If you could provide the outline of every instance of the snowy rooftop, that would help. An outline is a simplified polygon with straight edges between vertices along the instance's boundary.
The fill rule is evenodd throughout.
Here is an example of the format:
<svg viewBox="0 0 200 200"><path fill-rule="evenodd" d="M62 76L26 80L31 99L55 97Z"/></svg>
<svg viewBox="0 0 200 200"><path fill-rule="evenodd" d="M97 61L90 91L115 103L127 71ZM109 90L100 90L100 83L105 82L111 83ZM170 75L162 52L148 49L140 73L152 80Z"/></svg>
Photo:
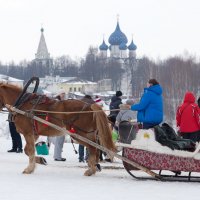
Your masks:
<svg viewBox="0 0 200 200"><path fill-rule="evenodd" d="M0 74L0 81L13 82L23 82L24 80L14 78L6 75Z"/></svg>
<svg viewBox="0 0 200 200"><path fill-rule="evenodd" d="M66 81L62 81L63 83L67 83L78 84L98 84L95 82L93 82L85 80L78 78L73 78L75 79L71 79Z"/></svg>

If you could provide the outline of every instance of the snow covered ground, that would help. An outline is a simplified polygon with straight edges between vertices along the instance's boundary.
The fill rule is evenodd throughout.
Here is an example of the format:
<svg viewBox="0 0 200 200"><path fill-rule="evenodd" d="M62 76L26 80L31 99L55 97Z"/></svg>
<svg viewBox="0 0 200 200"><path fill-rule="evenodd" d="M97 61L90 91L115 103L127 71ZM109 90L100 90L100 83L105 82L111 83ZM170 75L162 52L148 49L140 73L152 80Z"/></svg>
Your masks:
<svg viewBox="0 0 200 200"><path fill-rule="evenodd" d="M67 158L67 162L57 162L53 160L53 144L50 150L50 155L44 156L48 162L48 166L38 165L34 173L30 175L25 175L21 173L27 165L28 159L25 154L7 153L7 150L11 148L11 140L6 133L7 131L5 119L7 117L0 115L0 186L0 200L51 200L62 200L66 199L75 200L109 200L113 199L126 200L130 199L143 200L189 200L200 200L200 183L161 182L155 181L139 181L132 178L123 168L123 166L119 160L114 163L101 163L104 169L96 174L95 176L87 177L83 176L87 164L78 162L78 155L75 155L71 144L65 142L63 156Z"/></svg>

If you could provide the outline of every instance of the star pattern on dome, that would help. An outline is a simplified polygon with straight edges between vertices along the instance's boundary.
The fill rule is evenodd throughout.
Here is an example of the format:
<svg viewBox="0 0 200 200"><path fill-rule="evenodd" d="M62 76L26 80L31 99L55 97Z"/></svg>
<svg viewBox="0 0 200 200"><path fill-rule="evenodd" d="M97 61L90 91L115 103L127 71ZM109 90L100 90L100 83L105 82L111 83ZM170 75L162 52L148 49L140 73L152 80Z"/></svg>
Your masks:
<svg viewBox="0 0 200 200"><path fill-rule="evenodd" d="M135 51L137 48L137 47L133 42L133 38L129 46L128 47L129 50L131 50Z"/></svg>
<svg viewBox="0 0 200 200"><path fill-rule="evenodd" d="M105 40L104 42L104 38L103 41L101 45L99 47L100 50L108 50L108 45L106 45Z"/></svg>
<svg viewBox="0 0 200 200"><path fill-rule="evenodd" d="M117 25L115 31L110 35L109 39L109 43L112 45L120 45L121 43L125 43L125 45L128 41L126 36L121 30L119 24L119 22L117 22Z"/></svg>

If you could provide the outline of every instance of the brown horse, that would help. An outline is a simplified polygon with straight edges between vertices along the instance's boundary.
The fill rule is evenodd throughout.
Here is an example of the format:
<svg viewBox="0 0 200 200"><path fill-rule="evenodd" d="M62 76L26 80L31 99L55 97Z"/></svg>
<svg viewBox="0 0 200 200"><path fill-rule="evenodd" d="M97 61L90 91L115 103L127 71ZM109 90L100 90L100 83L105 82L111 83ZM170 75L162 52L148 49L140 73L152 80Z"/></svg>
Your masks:
<svg viewBox="0 0 200 200"><path fill-rule="evenodd" d="M89 111L102 110L99 106L95 104L89 104L85 102L78 100L69 100L59 101L54 99L50 99L43 95L38 95L34 93L28 96L18 107L21 110L28 112L33 112L37 116L41 117L42 119L46 119L48 115L49 122L53 123L61 127L66 127L67 130L69 130L73 127L76 133L94 142L100 142L101 145L111 150L115 150L110 131L107 118L104 112L95 112L81 113L81 111ZM22 115L14 113L12 118L16 126L17 131L24 135L26 143L24 150L26 155L29 157L29 162L28 166L24 169L23 173L29 174L33 172L35 168L35 163L41 163L41 157L35 156L35 142L39 135L50 136L56 136L64 134L55 129L35 121ZM23 90L15 86L8 84L0 83L0 111L6 104L13 105L20 94ZM89 176L96 173L96 165L99 160L98 152L96 148L84 142L78 141L80 143L86 146L89 150L88 167L84 174L87 176ZM65 114L63 113L51 113L45 114L34 111L34 109L47 111L64 112L78 112L76 113Z"/></svg>

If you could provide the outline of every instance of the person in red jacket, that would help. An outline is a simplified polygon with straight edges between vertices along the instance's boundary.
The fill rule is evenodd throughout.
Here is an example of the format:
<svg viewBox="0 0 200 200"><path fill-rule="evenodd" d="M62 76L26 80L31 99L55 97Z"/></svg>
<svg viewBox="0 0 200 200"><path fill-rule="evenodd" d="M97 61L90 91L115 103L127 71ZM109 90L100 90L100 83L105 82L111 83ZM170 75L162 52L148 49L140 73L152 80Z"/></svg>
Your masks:
<svg viewBox="0 0 200 200"><path fill-rule="evenodd" d="M183 103L179 106L177 110L176 117L177 127L179 128L179 132L182 137L186 139L190 139L194 141L195 142L199 142L200 140L200 110L198 106L195 102L195 97L193 93L191 92L186 92Z"/></svg>

